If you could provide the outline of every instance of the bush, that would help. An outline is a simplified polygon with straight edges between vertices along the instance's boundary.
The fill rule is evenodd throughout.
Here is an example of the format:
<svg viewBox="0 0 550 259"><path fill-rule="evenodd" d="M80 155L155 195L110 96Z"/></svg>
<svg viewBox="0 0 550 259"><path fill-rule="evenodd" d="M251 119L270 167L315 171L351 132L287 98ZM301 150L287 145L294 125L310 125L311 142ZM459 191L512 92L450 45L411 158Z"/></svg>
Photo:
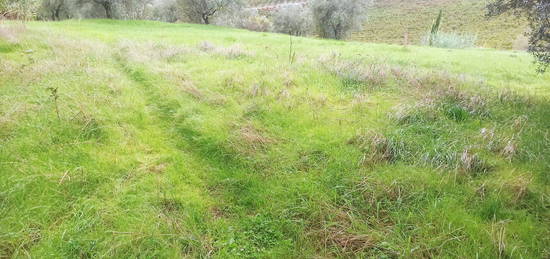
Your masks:
<svg viewBox="0 0 550 259"><path fill-rule="evenodd" d="M273 26L272 22L265 16L259 14L257 10L253 9L239 9L226 12L222 14L215 20L215 24L222 26L247 29L248 30L263 32L267 32L272 30Z"/></svg>
<svg viewBox="0 0 550 259"><path fill-rule="evenodd" d="M432 46L442 48L455 48L453 49L470 48L475 47L477 40L477 36L468 34L449 33L439 32L435 34L428 33L422 40L422 45L430 45L430 38Z"/></svg>
<svg viewBox="0 0 550 259"><path fill-rule="evenodd" d="M273 16L273 23L275 32L284 33L297 36L304 36L310 33L312 24L312 19L310 10L306 8L301 5L291 5L286 7L278 9Z"/></svg>
<svg viewBox="0 0 550 259"><path fill-rule="evenodd" d="M138 20L151 19L152 15L151 0L118 0L114 6L115 8L115 18L127 20L127 19L134 20Z"/></svg>
<svg viewBox="0 0 550 259"><path fill-rule="evenodd" d="M178 6L181 8L182 12L189 22L199 23L206 24L210 24L212 18L221 13L225 11L237 8L240 9L241 2L237 0L177 0Z"/></svg>
<svg viewBox="0 0 550 259"><path fill-rule="evenodd" d="M154 6L153 9L152 19L155 20L174 23L175 22L177 22L180 18L179 13L179 9L176 0L168 0L160 3Z"/></svg>
<svg viewBox="0 0 550 259"><path fill-rule="evenodd" d="M359 29L366 18L365 12L368 0L340 0L336 1L330 0L312 0L311 7L313 15L313 20L319 35L324 38L343 39L348 36L351 31L355 29Z"/></svg>
<svg viewBox="0 0 550 259"><path fill-rule="evenodd" d="M36 17L37 13L40 3L38 0L0 0L0 18L4 17L10 19L32 19Z"/></svg>
<svg viewBox="0 0 550 259"><path fill-rule="evenodd" d="M68 1L62 0L43 0L39 12L39 18L46 20L59 20L63 19L70 18L70 10Z"/></svg>

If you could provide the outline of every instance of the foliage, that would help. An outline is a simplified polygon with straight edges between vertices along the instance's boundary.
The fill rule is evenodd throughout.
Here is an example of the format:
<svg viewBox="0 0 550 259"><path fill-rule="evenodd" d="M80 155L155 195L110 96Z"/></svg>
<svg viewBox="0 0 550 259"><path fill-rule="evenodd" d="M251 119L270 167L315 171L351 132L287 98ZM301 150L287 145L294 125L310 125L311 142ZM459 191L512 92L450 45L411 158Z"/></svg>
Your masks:
<svg viewBox="0 0 550 259"><path fill-rule="evenodd" d="M241 4L239 0L178 0L178 3L183 13L187 18L191 22L197 23L210 24L212 17L221 12L226 11L231 8L236 8Z"/></svg>
<svg viewBox="0 0 550 259"><path fill-rule="evenodd" d="M429 45L432 46L433 46L433 39L438 33L441 25L442 15L442 10L440 10L437 18L435 19L430 32Z"/></svg>
<svg viewBox="0 0 550 259"><path fill-rule="evenodd" d="M273 23L275 32L284 33L297 36L305 36L311 32L312 22L312 16L310 10L302 5L290 5L277 9L272 16Z"/></svg>
<svg viewBox="0 0 550 259"><path fill-rule="evenodd" d="M37 11L40 5L40 1L36 0L0 0L0 18L6 17L12 19L24 19L22 20L30 19L34 19L37 15Z"/></svg>
<svg viewBox="0 0 550 259"><path fill-rule="evenodd" d="M71 12L69 4L69 0L43 0L40 9L40 18L48 20L59 20L67 18L70 18L71 14L69 13Z"/></svg>
<svg viewBox="0 0 550 259"><path fill-rule="evenodd" d="M443 48L461 49L462 48L471 48L476 47L477 35L454 33L439 32L435 34L429 33L422 39L422 44L425 45Z"/></svg>
<svg viewBox="0 0 550 259"><path fill-rule="evenodd" d="M527 17L531 29L529 33L530 35L528 51L534 55L538 62L539 66L538 71L544 73L550 64L550 2L546 0L495 0L488 5L488 16L495 16L500 15L506 12L511 12L517 15L523 15Z"/></svg>
<svg viewBox="0 0 550 259"><path fill-rule="evenodd" d="M152 19L160 21L169 22L173 23L179 20L180 18L180 11L176 0L169 0L165 1L162 1L153 7L152 15Z"/></svg>
<svg viewBox="0 0 550 259"><path fill-rule="evenodd" d="M232 27L237 28L241 28L253 31L266 32L271 31L273 27L271 20L266 16L261 14L255 9L235 8L231 8L233 9L226 10L220 13L218 17L213 22L218 25Z"/></svg>
<svg viewBox="0 0 550 259"><path fill-rule="evenodd" d="M313 15L313 21L320 36L324 38L343 39L348 36L352 30L360 28L366 18L367 0L343 0L339 1L325 0L313 0L311 3L311 7Z"/></svg>

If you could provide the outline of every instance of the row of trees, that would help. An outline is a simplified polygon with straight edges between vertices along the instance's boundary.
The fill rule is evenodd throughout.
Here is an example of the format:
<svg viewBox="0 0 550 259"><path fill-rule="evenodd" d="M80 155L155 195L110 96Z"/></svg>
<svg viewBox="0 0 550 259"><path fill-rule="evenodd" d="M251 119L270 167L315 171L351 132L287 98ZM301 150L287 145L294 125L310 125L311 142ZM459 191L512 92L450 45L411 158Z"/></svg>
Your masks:
<svg viewBox="0 0 550 259"><path fill-rule="evenodd" d="M178 0L179 5L188 20L199 23L209 24L213 19L217 24L262 31L272 31L297 35L306 35L314 31L321 37L339 39L345 38L353 29L357 29L364 22L366 10L370 0L312 0L304 4L288 4L278 7L274 7L272 11L264 11L262 15L256 8L245 8L242 1L236 0Z"/></svg>
<svg viewBox="0 0 550 259"><path fill-rule="evenodd" d="M367 4L370 0L311 0L304 4L292 4L266 12L247 6L247 0L0 0L0 15L10 17L31 16L38 19L47 20L58 20L76 18L141 19L159 20L169 22L179 21L208 24L212 23L261 31L271 31L287 33L294 35L306 35L315 32L320 36L328 38L343 39L354 29L358 28L364 21ZM24 15L20 14L22 9L27 11Z"/></svg>
<svg viewBox="0 0 550 259"><path fill-rule="evenodd" d="M183 21L208 24L214 22L218 24L263 31L273 31L287 33L295 35L306 35L314 30L320 37L342 39L364 22L367 4L372 0L309 0L306 5L291 5L277 10L270 14L260 14L255 8L246 8L246 0L0 0L0 16L17 19L25 19L34 18L50 20L58 20L70 18L148 19L159 20L170 22ZM529 52L533 53L540 65L538 70L545 71L550 65L550 0L493 0L488 6L488 16L496 16L508 12L527 17L530 27Z"/></svg>
<svg viewBox="0 0 550 259"><path fill-rule="evenodd" d="M97 18L120 19L154 19L153 13L156 8L152 0L0 0L0 15L8 18L25 19L58 20L76 18Z"/></svg>

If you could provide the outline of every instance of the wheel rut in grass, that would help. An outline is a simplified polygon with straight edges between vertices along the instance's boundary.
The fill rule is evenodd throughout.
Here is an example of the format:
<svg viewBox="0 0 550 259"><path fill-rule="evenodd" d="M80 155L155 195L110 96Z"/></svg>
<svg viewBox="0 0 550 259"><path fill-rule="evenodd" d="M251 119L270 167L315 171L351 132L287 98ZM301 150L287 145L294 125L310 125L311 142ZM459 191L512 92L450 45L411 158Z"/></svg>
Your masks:
<svg viewBox="0 0 550 259"><path fill-rule="evenodd" d="M167 82L159 76L149 72L146 66L132 64L119 55L114 57L120 67L132 81L139 85L146 94L148 106L152 107L154 116L159 120L159 125L174 142L170 144L174 146L180 151L192 156L203 164L199 177L205 180L210 193L214 194L218 199L223 201L223 206L230 206L245 207L246 214L253 214L256 209L255 206L249 207L248 200L255 195L251 190L264 180L251 165L240 159L237 153L218 141L194 128L178 122L174 115L175 111L184 106L187 100L182 101L173 97L162 95L159 91L159 87L168 87ZM189 98L191 102L196 101Z"/></svg>

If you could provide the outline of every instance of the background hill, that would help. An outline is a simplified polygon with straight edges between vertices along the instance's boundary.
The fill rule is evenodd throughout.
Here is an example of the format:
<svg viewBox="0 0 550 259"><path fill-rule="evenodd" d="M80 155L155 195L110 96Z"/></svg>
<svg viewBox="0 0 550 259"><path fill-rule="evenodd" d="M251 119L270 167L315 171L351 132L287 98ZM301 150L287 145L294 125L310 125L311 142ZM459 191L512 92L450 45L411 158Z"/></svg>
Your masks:
<svg viewBox="0 0 550 259"><path fill-rule="evenodd" d="M439 10L443 10L443 21L441 30L447 32L457 32L477 35L478 39L477 45L481 47L512 49L523 49L526 45L526 41L523 35L526 27L525 21L512 16L504 16L489 20L484 17L485 8L487 1L481 0L377 0L369 14L369 19L362 31L354 34L353 39L362 41L392 43L403 43L407 33L410 44L417 44L429 29Z"/></svg>
<svg viewBox="0 0 550 259"><path fill-rule="evenodd" d="M486 0L375 0L368 14L369 18L361 31L353 34L352 40L398 44L403 44L407 36L409 44L419 44L422 38L429 29L439 10L443 10L443 18L442 31L472 34L478 37L477 46L484 47L510 49L524 49L527 43L523 34L526 28L526 22L513 16L503 16L491 19L484 18ZM249 0L250 4L256 6L275 5L290 2L303 2L303 0Z"/></svg>

